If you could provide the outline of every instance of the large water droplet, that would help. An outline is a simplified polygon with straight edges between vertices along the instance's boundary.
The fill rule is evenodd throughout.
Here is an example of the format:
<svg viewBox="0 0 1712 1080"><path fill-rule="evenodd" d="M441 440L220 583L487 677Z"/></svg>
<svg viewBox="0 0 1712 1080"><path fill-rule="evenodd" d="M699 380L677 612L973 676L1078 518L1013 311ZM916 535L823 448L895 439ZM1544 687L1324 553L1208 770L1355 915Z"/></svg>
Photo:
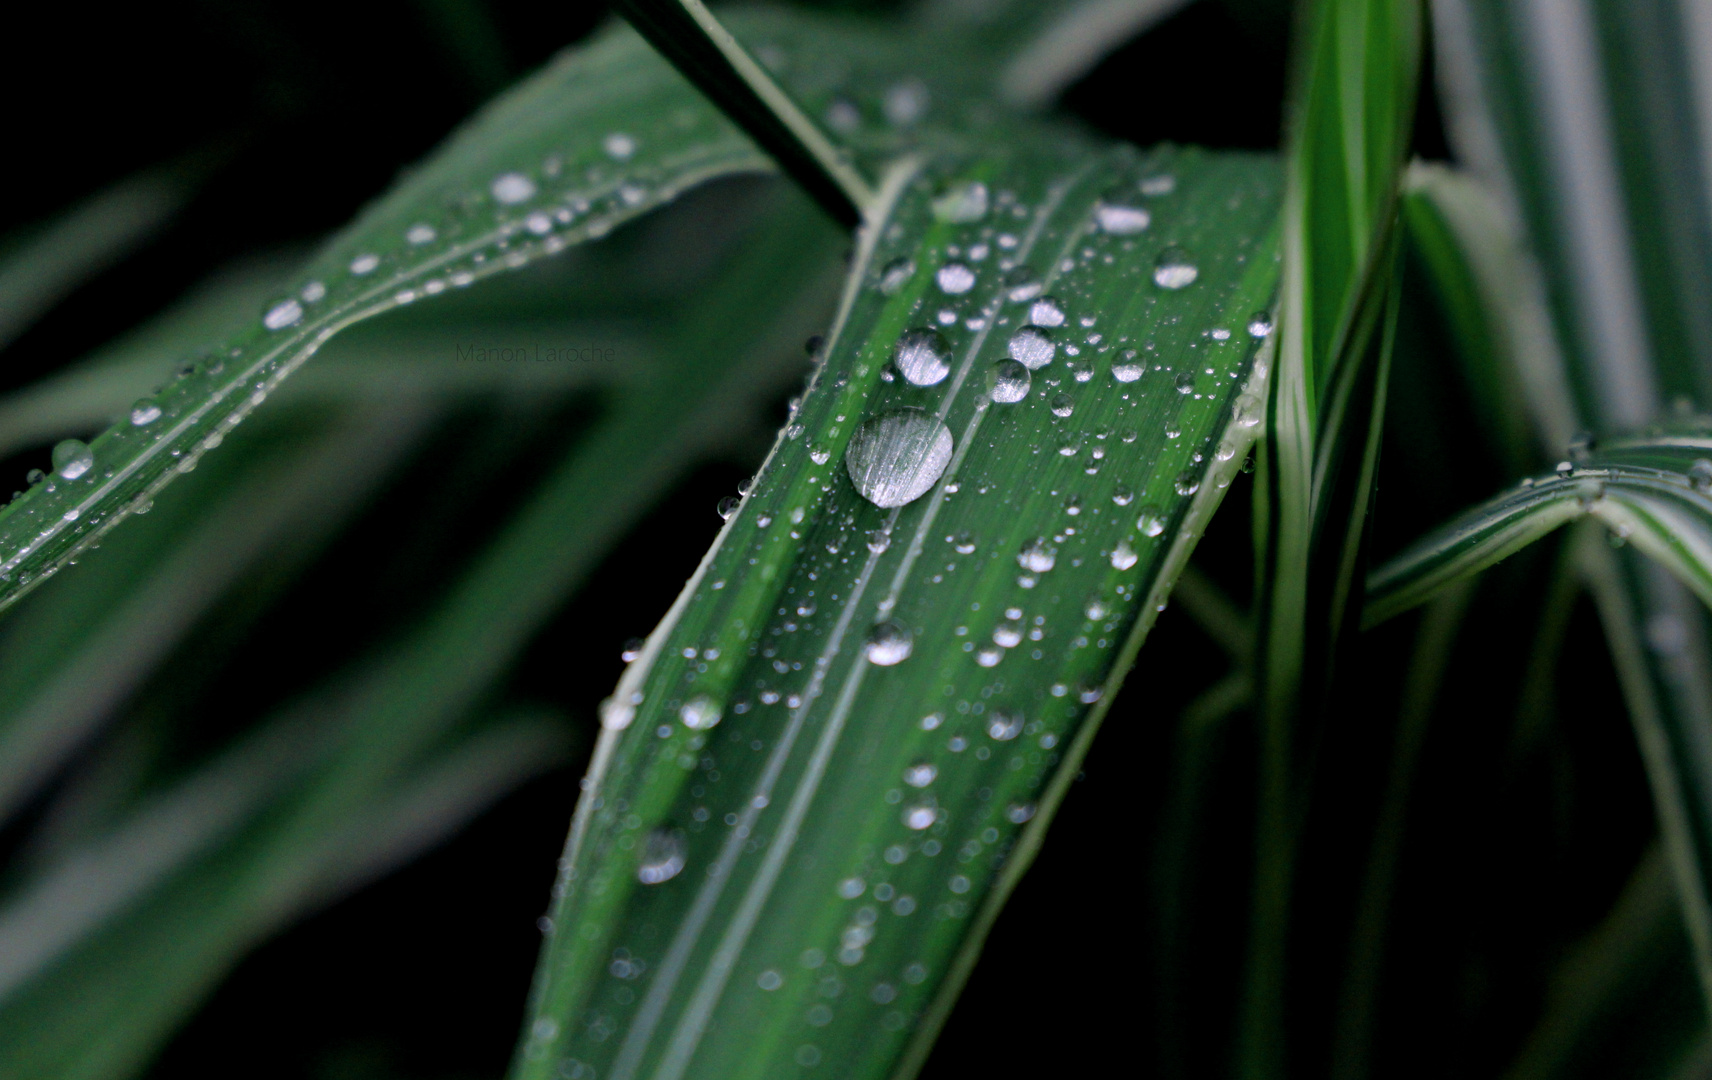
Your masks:
<svg viewBox="0 0 1712 1080"><path fill-rule="evenodd" d="M1111 373L1114 379L1122 384L1137 381L1144 374L1146 366L1135 349L1125 349L1112 360Z"/></svg>
<svg viewBox="0 0 1712 1080"><path fill-rule="evenodd" d="M880 666L893 666L908 658L913 650L913 637L907 628L896 622L889 621L876 624L870 632L865 647L865 654L870 663Z"/></svg>
<svg viewBox="0 0 1712 1080"><path fill-rule="evenodd" d="M920 409L901 407L865 421L854 434L845 455L846 470L858 492L882 509L905 506L927 492L937 482L950 462L954 442L948 429L937 417Z"/></svg>
<svg viewBox="0 0 1712 1080"><path fill-rule="evenodd" d="M656 829L650 832L644 840L642 858L636 873L640 882L647 885L663 883L678 875L685 866L685 843L683 835L676 830Z"/></svg>
<svg viewBox="0 0 1712 1080"><path fill-rule="evenodd" d="M1172 245L1163 250L1157 260L1153 274L1154 281L1160 287L1173 290L1182 289L1193 283L1198 276L1198 269L1184 249L1176 245Z"/></svg>
<svg viewBox="0 0 1712 1080"><path fill-rule="evenodd" d="M1017 561L1023 568L1035 573L1042 573L1052 570L1055 564L1056 551L1048 545L1044 538L1036 538L1023 546L1018 555Z"/></svg>
<svg viewBox="0 0 1712 1080"><path fill-rule="evenodd" d="M949 373L950 347L941 333L928 327L907 330L900 338L893 352L893 363L908 382L918 386L933 386L944 380Z"/></svg>
<svg viewBox="0 0 1712 1080"><path fill-rule="evenodd" d="M54 470L62 479L73 480L85 474L93 465L93 453L85 443L76 439L67 439L57 444L52 450L52 461Z"/></svg>
<svg viewBox="0 0 1712 1080"><path fill-rule="evenodd" d="M1027 397L1031 386L1031 374L1025 366L1014 360L1001 360L994 364L989 372L989 391L992 401L999 403L1015 403Z"/></svg>
<svg viewBox="0 0 1712 1080"><path fill-rule="evenodd" d="M942 222L960 224L978 221L986 215L989 204L989 194L986 185L979 181L968 181L954 185L943 194L933 200L932 207L935 217Z"/></svg>
<svg viewBox="0 0 1712 1080"><path fill-rule="evenodd" d="M951 295L958 295L968 292L975 284L976 276L973 270L965 263L955 261L947 263L940 267L935 276L936 283L942 292Z"/></svg>
<svg viewBox="0 0 1712 1080"><path fill-rule="evenodd" d="M722 705L708 694L698 694L685 701L680 710L680 718L686 727L692 730L705 730L716 726L722 718Z"/></svg>
<svg viewBox="0 0 1712 1080"><path fill-rule="evenodd" d="M531 198L537 190L534 182L526 176L517 172L507 172L496 177L490 186L490 191L495 200L500 203L509 205L524 202Z"/></svg>
<svg viewBox="0 0 1712 1080"><path fill-rule="evenodd" d="M1010 338L1007 346L1010 357L1031 370L1037 370L1051 362L1055 354L1056 347L1049 334L1040 327L1029 325L1021 328Z"/></svg>
<svg viewBox="0 0 1712 1080"><path fill-rule="evenodd" d="M1096 209L1095 214L1097 223L1103 232L1113 235L1132 235L1143 231L1148 228L1151 220L1151 213L1144 208L1112 203L1102 203Z"/></svg>

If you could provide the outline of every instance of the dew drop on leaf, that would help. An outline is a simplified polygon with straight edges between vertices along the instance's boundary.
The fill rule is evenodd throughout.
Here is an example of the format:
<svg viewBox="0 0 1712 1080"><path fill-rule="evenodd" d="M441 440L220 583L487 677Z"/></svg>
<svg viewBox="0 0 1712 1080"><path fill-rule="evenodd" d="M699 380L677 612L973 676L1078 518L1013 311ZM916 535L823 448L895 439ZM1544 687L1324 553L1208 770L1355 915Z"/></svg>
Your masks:
<svg viewBox="0 0 1712 1080"><path fill-rule="evenodd" d="M899 339L893 353L893 363L908 382L917 386L933 386L944 380L949 373L950 348L945 338L939 331L929 328L917 328L906 331Z"/></svg>
<svg viewBox="0 0 1712 1080"><path fill-rule="evenodd" d="M741 503L740 497L728 495L720 499L716 507L716 511L723 520L729 520L739 507Z"/></svg>
<svg viewBox="0 0 1712 1080"><path fill-rule="evenodd" d="M637 140L626 132L613 132L605 136L602 145L604 150L608 156L617 161L624 161L633 156L637 148Z"/></svg>
<svg viewBox="0 0 1712 1080"><path fill-rule="evenodd" d="M1186 496L1195 494L1200 485L1199 476L1192 470L1185 470L1176 476L1173 483L1174 489L1179 495Z"/></svg>
<svg viewBox="0 0 1712 1080"><path fill-rule="evenodd" d="M1265 311L1257 311L1251 316L1247 326L1247 331L1253 338L1264 338L1272 332L1273 324L1270 313Z"/></svg>
<svg viewBox="0 0 1712 1080"><path fill-rule="evenodd" d="M865 653L869 662L878 666L893 666L908 658L913 650L913 639L910 631L899 623L889 621L878 624L871 630L865 645Z"/></svg>
<svg viewBox="0 0 1712 1080"><path fill-rule="evenodd" d="M146 426L152 423L162 415L160 407L154 402L148 399L141 399L134 403L130 412L130 422L135 426Z"/></svg>
<svg viewBox="0 0 1712 1080"><path fill-rule="evenodd" d="M361 276L372 272L379 266L379 257L371 252L356 256L349 265L351 273Z"/></svg>
<svg viewBox="0 0 1712 1080"><path fill-rule="evenodd" d="M1007 299L1013 303L1023 303L1038 297L1043 289L1043 285L1035 271L1025 264L1016 266L1006 273L1004 279Z"/></svg>
<svg viewBox="0 0 1712 1080"><path fill-rule="evenodd" d="M899 408L869 419L856 430L845 453L846 470L858 492L875 505L887 509L904 506L925 494L940 479L951 459L954 441L948 429L936 416L916 408Z"/></svg>
<svg viewBox="0 0 1712 1080"><path fill-rule="evenodd" d="M1017 557L1018 565L1034 573L1043 573L1053 569L1056 559L1056 551L1042 538L1036 538L1023 546Z"/></svg>
<svg viewBox="0 0 1712 1080"><path fill-rule="evenodd" d="M933 215L941 222L956 224L972 223L985 217L989 204L989 194L986 185L979 181L967 181L953 185L943 194L935 198L932 203Z"/></svg>
<svg viewBox="0 0 1712 1080"><path fill-rule="evenodd" d="M682 705L679 712L680 718L687 728L698 731L709 729L717 725L722 717L722 705L708 694L699 694L692 697Z"/></svg>
<svg viewBox="0 0 1712 1080"><path fill-rule="evenodd" d="M685 845L683 835L675 830L655 829L644 839L642 856L637 873L638 880L645 885L661 884L677 876L685 867Z"/></svg>
<svg viewBox="0 0 1712 1080"><path fill-rule="evenodd" d="M1010 357L1031 370L1037 370L1051 362L1055 354L1056 347L1049 334L1040 327L1029 325L1021 328L1010 338L1007 347Z"/></svg>
<svg viewBox="0 0 1712 1080"><path fill-rule="evenodd" d="M1193 283L1198 276L1198 267L1190 260L1186 251L1179 246L1173 244L1160 253L1153 272L1153 279L1158 286L1165 289L1176 290L1184 288Z"/></svg>
<svg viewBox="0 0 1712 1080"><path fill-rule="evenodd" d="M967 264L957 261L945 263L936 273L935 279L940 290L949 295L959 295L967 292L974 286L976 279L975 273Z"/></svg>
<svg viewBox="0 0 1712 1080"><path fill-rule="evenodd" d="M1024 718L1021 713L999 710L991 714L986 725L987 735L998 741L1009 741L1016 738L1022 732L1024 725Z"/></svg>
<svg viewBox="0 0 1712 1080"><path fill-rule="evenodd" d="M1171 194L1175 189L1176 181L1174 176L1169 174L1161 174L1145 178L1139 182L1138 189L1144 196L1155 197Z"/></svg>
<svg viewBox="0 0 1712 1080"><path fill-rule="evenodd" d="M891 296L899 292L913 277L916 271L916 263L907 257L900 257L892 260L885 265L881 272L879 280L879 289L883 295Z"/></svg>
<svg viewBox="0 0 1712 1080"><path fill-rule="evenodd" d="M1073 414L1075 405L1074 400L1066 393L1060 392L1052 398L1051 409L1056 416L1063 417L1068 417Z"/></svg>
<svg viewBox="0 0 1712 1080"><path fill-rule="evenodd" d="M263 325L270 330L279 330L294 325L303 318L303 308L297 299L288 299L271 306L263 316Z"/></svg>
<svg viewBox="0 0 1712 1080"><path fill-rule="evenodd" d="M910 829L919 831L924 830L933 825L937 818L937 812L934 807L927 805L919 805L907 809L903 815L904 824Z"/></svg>
<svg viewBox="0 0 1712 1080"><path fill-rule="evenodd" d="M989 392L993 402L1009 404L1024 400L1030 391L1031 377L1029 370L1022 364L1014 360L1000 360L993 365L989 372Z"/></svg>
<svg viewBox="0 0 1712 1080"><path fill-rule="evenodd" d="M1036 299L1031 305L1029 311L1029 321L1039 326L1052 328L1062 326L1067 319L1061 302L1049 295Z"/></svg>
<svg viewBox="0 0 1712 1080"><path fill-rule="evenodd" d="M1695 490L1704 494L1712 492L1712 460L1702 458L1695 461L1690 468L1688 473L1692 485Z"/></svg>
<svg viewBox="0 0 1712 1080"><path fill-rule="evenodd" d="M916 763L905 769L903 776L904 782L914 788L923 788L929 785L938 775L937 767L931 763Z"/></svg>
<svg viewBox="0 0 1712 1080"><path fill-rule="evenodd" d="M77 439L66 439L57 444L52 450L52 462L55 473L65 480L74 480L83 475L93 466L94 461L93 454L89 446Z"/></svg>
<svg viewBox="0 0 1712 1080"><path fill-rule="evenodd" d="M1121 383L1130 383L1139 380L1145 371L1145 362L1140 359L1136 349L1125 349L1112 361L1111 372L1113 379Z"/></svg>
<svg viewBox="0 0 1712 1080"><path fill-rule="evenodd" d="M496 177L490 185L490 192L495 200L501 204L512 205L526 201L536 194L536 184L530 179L519 172L507 172Z"/></svg>
<svg viewBox="0 0 1712 1080"><path fill-rule="evenodd" d="M1126 570L1134 566L1138 560L1137 554L1127 541L1120 541L1111 553L1110 560L1113 567L1118 570Z"/></svg>
<svg viewBox="0 0 1712 1080"><path fill-rule="evenodd" d="M1157 507L1151 506L1143 506L1137 521L1137 528L1145 537L1158 537L1165 530L1165 517Z"/></svg>

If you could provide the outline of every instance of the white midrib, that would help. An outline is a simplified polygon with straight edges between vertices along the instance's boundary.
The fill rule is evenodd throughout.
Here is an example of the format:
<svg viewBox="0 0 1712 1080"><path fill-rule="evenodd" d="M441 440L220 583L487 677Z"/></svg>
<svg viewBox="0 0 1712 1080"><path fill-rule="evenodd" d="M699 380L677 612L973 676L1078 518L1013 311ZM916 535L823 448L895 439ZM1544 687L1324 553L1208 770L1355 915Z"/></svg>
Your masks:
<svg viewBox="0 0 1712 1080"><path fill-rule="evenodd" d="M788 806L782 823L679 1021L652 1080L680 1080L698 1046L712 1012L794 846L804 817L813 801L870 664L859 656L846 674L832 710ZM703 924L716 904L750 833L749 826L771 798L772 786L789 755L806 716L819 696L826 675L865 593L883 550L870 554L834 630L815 665L815 672L780 744L774 750L755 796L750 799L675 942L612 1070L612 1080L631 1080ZM879 607L882 614L893 610L907 576L919 556L952 481L985 414L987 402L981 402L970 420L949 467L943 476ZM1004 296L1001 288L987 306L983 326L972 341L936 414L942 423L968 379L973 363L995 325ZM1017 249L1018 262L1027 258L1044 227L1069 190L1094 166L1089 165L1051 188ZM1042 292L1051 286L1067 254L1082 235L1083 227L1071 229L1043 279ZM902 510L898 507L888 516L885 528L889 534Z"/></svg>

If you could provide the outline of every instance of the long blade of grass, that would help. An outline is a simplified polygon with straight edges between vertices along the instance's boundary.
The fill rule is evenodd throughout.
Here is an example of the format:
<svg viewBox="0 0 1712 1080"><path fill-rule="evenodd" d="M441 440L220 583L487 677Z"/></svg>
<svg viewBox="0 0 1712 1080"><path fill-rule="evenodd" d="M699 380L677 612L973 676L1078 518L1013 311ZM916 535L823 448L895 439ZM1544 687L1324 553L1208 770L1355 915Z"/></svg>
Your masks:
<svg viewBox="0 0 1712 1080"><path fill-rule="evenodd" d="M1255 339L1245 329L1274 293L1275 172L1267 161L1164 151L1148 156L1039 147L1018 136L1008 156L948 157L922 174L896 169L883 187L890 210L866 225L824 366L721 538L617 688L570 838L516 1075L678 1078L748 1075L824 1062L848 1076L910 1075L920 1064L998 908L1032 853L1136 647L1255 430Z"/></svg>

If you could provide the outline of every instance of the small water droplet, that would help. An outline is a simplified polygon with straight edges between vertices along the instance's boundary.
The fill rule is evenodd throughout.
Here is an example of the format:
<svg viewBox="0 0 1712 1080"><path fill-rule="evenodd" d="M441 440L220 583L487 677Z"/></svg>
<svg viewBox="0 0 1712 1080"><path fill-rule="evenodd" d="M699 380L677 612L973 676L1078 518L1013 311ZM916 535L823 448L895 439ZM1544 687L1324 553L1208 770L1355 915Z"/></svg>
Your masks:
<svg viewBox="0 0 1712 1080"><path fill-rule="evenodd" d="M1056 551L1042 538L1036 538L1023 546L1017 557L1018 565L1034 573L1043 573L1053 569L1056 559Z"/></svg>
<svg viewBox="0 0 1712 1080"><path fill-rule="evenodd" d="M1697 459L1690 468L1689 475L1692 485L1695 490L1704 494L1712 493L1712 459Z"/></svg>
<svg viewBox="0 0 1712 1080"><path fill-rule="evenodd" d="M603 149L608 156L617 161L625 161L633 156L637 148L637 140L628 133L620 132L612 132L605 136L602 143Z"/></svg>
<svg viewBox="0 0 1712 1080"><path fill-rule="evenodd" d="M824 465L830 458L831 454L829 450L819 446L810 446L809 455L814 464L819 465Z"/></svg>
<svg viewBox="0 0 1712 1080"><path fill-rule="evenodd" d="M698 731L712 728L720 722L723 710L720 702L706 694L699 694L692 697L682 705L679 712L680 718L687 728Z"/></svg>
<svg viewBox="0 0 1712 1080"><path fill-rule="evenodd" d="M1036 809L1033 804L1021 803L1011 803L1006 810L1006 819L1015 824L1021 824L1027 822L1035 815Z"/></svg>
<svg viewBox="0 0 1712 1080"><path fill-rule="evenodd" d="M1004 274L1004 280L1007 299L1013 303L1027 302L1039 296L1044 286L1034 270L1026 265L1019 265Z"/></svg>
<svg viewBox="0 0 1712 1080"><path fill-rule="evenodd" d="M656 829L650 832L644 841L642 857L637 872L638 880L645 885L660 884L678 875L685 867L685 843L683 835L676 830Z"/></svg>
<svg viewBox="0 0 1712 1080"><path fill-rule="evenodd" d="M989 371L989 393L993 401L999 403L1014 403L1027 398L1031 387L1031 376L1029 370L1022 364L1014 360L999 360Z"/></svg>
<svg viewBox="0 0 1712 1080"><path fill-rule="evenodd" d="M943 194L934 199L932 205L934 216L944 223L963 224L978 221L986 215L989 205L989 193L985 184L979 181L968 181L953 185Z"/></svg>
<svg viewBox="0 0 1712 1080"><path fill-rule="evenodd" d="M406 239L409 244L420 246L431 242L437 238L437 230L431 225L424 223L419 223L410 227L406 232Z"/></svg>
<svg viewBox="0 0 1712 1080"><path fill-rule="evenodd" d="M1271 314L1266 311L1257 311L1251 316L1247 325L1247 331L1251 337L1264 338L1272 332L1273 324Z"/></svg>
<svg viewBox="0 0 1712 1080"><path fill-rule="evenodd" d="M972 554L976 549L977 545L972 533L965 531L957 534L953 540L953 549L961 554Z"/></svg>
<svg viewBox="0 0 1712 1080"><path fill-rule="evenodd" d="M938 769L934 764L925 762L911 765L904 771L903 778L905 783L912 787L923 788L929 785L938 776Z"/></svg>
<svg viewBox="0 0 1712 1080"><path fill-rule="evenodd" d="M885 92L882 103L882 110L888 122L897 127L906 127L917 123L926 113L930 100L929 88L919 79L907 78L889 87Z"/></svg>
<svg viewBox="0 0 1712 1080"><path fill-rule="evenodd" d="M1146 230L1151 222L1151 213L1144 208L1114 203L1101 203L1095 210L1096 221L1102 232L1113 235L1132 235Z"/></svg>
<svg viewBox="0 0 1712 1080"><path fill-rule="evenodd" d="M279 330L294 325L302 319L304 313L300 302L294 298L277 303L268 309L263 318L264 326L270 330Z"/></svg>
<svg viewBox="0 0 1712 1080"><path fill-rule="evenodd" d="M490 186L490 192L497 202L508 205L524 202L533 197L537 189L535 184L529 177L517 172L507 172L495 177Z"/></svg>
<svg viewBox="0 0 1712 1080"><path fill-rule="evenodd" d="M1170 174L1158 174L1141 180L1138 184L1138 189L1143 196L1156 197L1170 194L1175 190L1176 178Z"/></svg>
<svg viewBox="0 0 1712 1080"><path fill-rule="evenodd" d="M379 266L379 257L371 252L356 256L349 265L349 269L353 274L361 276L372 272Z"/></svg>
<svg viewBox="0 0 1712 1080"><path fill-rule="evenodd" d="M1184 496L1193 495L1198 491L1200 484L1199 476L1192 470L1184 470L1177 475L1173 482L1174 489L1178 495Z"/></svg>
<svg viewBox="0 0 1712 1080"><path fill-rule="evenodd" d="M1172 290L1178 290L1186 287L1194 282L1198 276L1198 268L1189 258L1187 252L1179 246L1173 245L1163 250L1159 256L1153 272L1153 279L1158 286Z"/></svg>
<svg viewBox="0 0 1712 1080"><path fill-rule="evenodd" d="M882 270L879 279L879 289L883 295L891 296L899 292L914 276L917 267L914 261L906 257L899 257L888 262Z"/></svg>
<svg viewBox="0 0 1712 1080"><path fill-rule="evenodd" d="M865 651L868 662L878 666L893 666L908 658L913 650L913 639L909 630L897 622L887 621L874 626L867 639Z"/></svg>
<svg viewBox="0 0 1712 1080"><path fill-rule="evenodd" d="M1069 394L1060 392L1054 396L1051 403L1051 410L1057 417L1070 417L1074 411L1075 403Z"/></svg>
<svg viewBox="0 0 1712 1080"><path fill-rule="evenodd" d="M1023 636L1023 630L1020 624L1016 622L999 623L993 631L992 638L995 644L1008 648L1013 648L1021 643Z"/></svg>
<svg viewBox="0 0 1712 1080"><path fill-rule="evenodd" d="M1142 507L1137 523L1137 528L1145 537L1158 537L1165 530L1165 516L1158 508L1150 505Z"/></svg>
<svg viewBox="0 0 1712 1080"><path fill-rule="evenodd" d="M1146 366L1135 349L1124 349L1114 359L1111 366L1111 373L1115 381L1122 383L1130 383L1139 380L1146 370Z"/></svg>
<svg viewBox="0 0 1712 1080"><path fill-rule="evenodd" d="M858 492L879 507L888 509L907 505L931 489L947 468L953 452L953 439L948 429L937 417L920 409L904 408L888 411L863 423L853 435L845 455L846 470Z"/></svg>
<svg viewBox="0 0 1712 1080"><path fill-rule="evenodd" d="M161 417L162 412L158 404L148 399L141 399L134 403L130 412L130 422L135 426L141 427L149 425Z"/></svg>
<svg viewBox="0 0 1712 1080"><path fill-rule="evenodd" d="M939 331L929 328L917 328L906 331L900 338L893 351L892 362L908 382L917 386L933 386L944 380L949 373L951 352L948 342Z"/></svg>
<svg viewBox="0 0 1712 1080"><path fill-rule="evenodd" d="M1053 328L1063 325L1066 317L1062 304L1055 297L1046 296L1035 300L1029 307L1029 321L1039 326Z"/></svg>
<svg viewBox="0 0 1712 1080"><path fill-rule="evenodd" d="M741 505L741 497L727 495L720 499L716 507L716 511L723 520L729 520Z"/></svg>
<svg viewBox="0 0 1712 1080"><path fill-rule="evenodd" d="M997 710L990 714L986 724L986 732L993 739L999 741L1011 741L1021 734L1024 726L1024 718L1021 713L1004 710Z"/></svg>
<svg viewBox="0 0 1712 1080"><path fill-rule="evenodd" d="M970 267L963 262L953 261L941 266L935 276L936 283L942 292L951 295L958 295L968 292L976 283L976 275Z"/></svg>
<svg viewBox="0 0 1712 1080"><path fill-rule="evenodd" d="M881 554L889 548L890 540L890 534L885 528L870 530L867 535L866 545L869 551L875 554Z"/></svg>
<svg viewBox="0 0 1712 1080"><path fill-rule="evenodd" d="M1021 328L1010 338L1007 346L1010 357L1031 370L1037 370L1050 363L1055 354L1056 347L1047 331L1037 326L1029 325Z"/></svg>
<svg viewBox="0 0 1712 1080"><path fill-rule="evenodd" d="M89 446L77 439L68 439L60 442L52 449L52 460L54 472L65 480L74 480L85 474L94 464L93 454Z"/></svg>
<svg viewBox="0 0 1712 1080"><path fill-rule="evenodd" d="M1233 420L1240 427L1254 427L1261 421L1263 410L1263 403L1257 395L1245 393L1236 398L1233 408Z"/></svg>
<svg viewBox="0 0 1712 1080"><path fill-rule="evenodd" d="M1179 393L1186 395L1193 393L1196 382L1194 371L1185 371L1176 376L1174 383L1175 387Z"/></svg>
<svg viewBox="0 0 1712 1080"><path fill-rule="evenodd" d="M918 831L924 830L932 826L937 819L937 810L931 805L919 805L907 809L903 815L903 822L908 828Z"/></svg>
<svg viewBox="0 0 1712 1080"><path fill-rule="evenodd" d="M1127 570L1135 565L1138 559L1137 554L1127 541L1120 541L1111 553L1110 558L1111 565L1118 570Z"/></svg>

